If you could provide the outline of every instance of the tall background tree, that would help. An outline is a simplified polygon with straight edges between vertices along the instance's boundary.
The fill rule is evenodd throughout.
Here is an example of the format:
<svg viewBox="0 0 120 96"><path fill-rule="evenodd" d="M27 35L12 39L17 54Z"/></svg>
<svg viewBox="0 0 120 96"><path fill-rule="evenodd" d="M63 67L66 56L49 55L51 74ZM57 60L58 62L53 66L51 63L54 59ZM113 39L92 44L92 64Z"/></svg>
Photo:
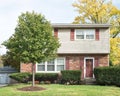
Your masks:
<svg viewBox="0 0 120 96"><path fill-rule="evenodd" d="M34 67L37 61L37 63L38 63L46 61L53 59L57 56L56 54L57 50L60 45L58 39L54 37L53 33L52 32L52 28L50 22L47 20L45 18L42 14L38 14L34 12L30 13L31 12L25 12L27 13L22 13L18 18L18 23L15 29L15 33L6 41L2 44L8 49L8 53L13 55L12 56L12 57L17 60L24 63L32 63L33 75L33 81L32 86L34 86L35 76Z"/></svg>
<svg viewBox="0 0 120 96"><path fill-rule="evenodd" d="M1 60L2 60L4 66L10 66L14 68L19 72L20 70L20 62L19 58L14 58L14 57L11 53L7 52L7 53L1 56Z"/></svg>
<svg viewBox="0 0 120 96"><path fill-rule="evenodd" d="M3 67L3 64L1 52L0 54L0 68ZM2 48L1 44L0 47L1 48Z"/></svg>
<svg viewBox="0 0 120 96"><path fill-rule="evenodd" d="M119 35L120 31L120 11L117 7L112 4L112 0L84 0L77 0L77 1L73 3L73 7L75 7L77 12L79 13L79 15L75 17L73 24L74 23L82 23L82 24L86 23L97 24L111 24L110 33L111 41L110 39L111 46L110 59L111 61L114 65L119 64L118 61L120 61L120 53L119 55L120 51L120 45L119 47L120 40L119 40L120 38L116 37ZM115 50L116 48L117 50L117 51Z"/></svg>
<svg viewBox="0 0 120 96"><path fill-rule="evenodd" d="M2 56L0 54L0 68L2 68L3 67Z"/></svg>

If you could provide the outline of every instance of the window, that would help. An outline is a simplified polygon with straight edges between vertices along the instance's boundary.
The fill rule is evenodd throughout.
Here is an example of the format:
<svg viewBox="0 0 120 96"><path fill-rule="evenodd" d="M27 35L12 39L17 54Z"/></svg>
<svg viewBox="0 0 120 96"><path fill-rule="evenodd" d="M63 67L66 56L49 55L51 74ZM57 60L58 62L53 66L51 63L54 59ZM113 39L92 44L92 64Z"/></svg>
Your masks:
<svg viewBox="0 0 120 96"><path fill-rule="evenodd" d="M84 39L84 32L82 31L77 31L76 34L76 39Z"/></svg>
<svg viewBox="0 0 120 96"><path fill-rule="evenodd" d="M74 32L76 32L75 36L76 40L80 40L81 39L86 40L87 39L88 40L93 39L91 40L95 39L95 30L93 29L76 29L76 31Z"/></svg>
<svg viewBox="0 0 120 96"><path fill-rule="evenodd" d="M57 59L45 62L36 64L37 68L36 66L37 69L37 72L55 72L60 71L65 69L65 58L61 57L57 58Z"/></svg>
<svg viewBox="0 0 120 96"><path fill-rule="evenodd" d="M57 71L65 70L64 69L64 67L65 63L64 58L57 58Z"/></svg>
<svg viewBox="0 0 120 96"><path fill-rule="evenodd" d="M45 71L45 63L41 62L43 63L39 63L37 67L37 70Z"/></svg>
<svg viewBox="0 0 120 96"><path fill-rule="evenodd" d="M54 60L50 60L52 61L48 61L47 64L47 71L54 71L55 69L55 65L54 67L55 63L54 65Z"/></svg>

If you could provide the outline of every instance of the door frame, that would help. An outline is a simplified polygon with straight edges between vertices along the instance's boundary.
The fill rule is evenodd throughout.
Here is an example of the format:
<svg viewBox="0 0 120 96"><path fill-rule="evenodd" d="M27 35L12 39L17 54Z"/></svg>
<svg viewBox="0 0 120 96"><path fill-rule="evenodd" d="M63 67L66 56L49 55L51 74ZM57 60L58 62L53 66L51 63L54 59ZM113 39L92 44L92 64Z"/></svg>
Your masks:
<svg viewBox="0 0 120 96"><path fill-rule="evenodd" d="M84 57L84 80L86 77L86 59L92 59L93 61L93 69L94 71L95 63L94 57ZM94 74L93 72L93 77L91 78L94 78Z"/></svg>

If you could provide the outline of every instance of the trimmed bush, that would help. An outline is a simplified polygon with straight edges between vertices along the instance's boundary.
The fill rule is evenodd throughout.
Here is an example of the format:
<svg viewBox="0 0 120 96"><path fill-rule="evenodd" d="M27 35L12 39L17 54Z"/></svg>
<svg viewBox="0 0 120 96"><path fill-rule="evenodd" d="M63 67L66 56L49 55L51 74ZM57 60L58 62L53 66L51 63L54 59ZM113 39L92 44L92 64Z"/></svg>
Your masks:
<svg viewBox="0 0 120 96"><path fill-rule="evenodd" d="M109 67L102 67L96 68L94 69L94 73L96 80L97 83L101 85L115 85L120 86L120 67L118 66L113 66Z"/></svg>
<svg viewBox="0 0 120 96"><path fill-rule="evenodd" d="M49 82L53 83L57 80L58 76L58 74L56 73L36 73L35 78L35 80L37 80L41 82L42 81L51 81Z"/></svg>
<svg viewBox="0 0 120 96"><path fill-rule="evenodd" d="M63 70L62 72L61 70L62 76L62 78L61 83L64 84L68 84L72 85L75 84L79 84L81 79L81 71L79 70Z"/></svg>
<svg viewBox="0 0 120 96"><path fill-rule="evenodd" d="M54 83L55 79L56 81L58 77L58 74L56 73L36 73L35 76L35 81L40 81L38 82L44 81L48 81L52 83ZM28 73L14 73L10 75L10 79L11 78L19 82L24 83L28 83L28 81L32 81L32 74Z"/></svg>
<svg viewBox="0 0 120 96"><path fill-rule="evenodd" d="M29 73L14 73L9 76L9 77L19 82L23 83L27 83L29 81L31 74Z"/></svg>

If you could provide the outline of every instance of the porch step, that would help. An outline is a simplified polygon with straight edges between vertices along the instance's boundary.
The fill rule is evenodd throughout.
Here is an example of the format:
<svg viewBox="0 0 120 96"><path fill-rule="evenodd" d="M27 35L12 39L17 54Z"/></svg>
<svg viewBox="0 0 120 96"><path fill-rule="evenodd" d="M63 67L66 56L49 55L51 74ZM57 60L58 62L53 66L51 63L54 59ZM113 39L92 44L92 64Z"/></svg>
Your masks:
<svg viewBox="0 0 120 96"><path fill-rule="evenodd" d="M91 85L95 85L96 83L96 79L94 78L85 78L82 82L84 83L82 84Z"/></svg>

